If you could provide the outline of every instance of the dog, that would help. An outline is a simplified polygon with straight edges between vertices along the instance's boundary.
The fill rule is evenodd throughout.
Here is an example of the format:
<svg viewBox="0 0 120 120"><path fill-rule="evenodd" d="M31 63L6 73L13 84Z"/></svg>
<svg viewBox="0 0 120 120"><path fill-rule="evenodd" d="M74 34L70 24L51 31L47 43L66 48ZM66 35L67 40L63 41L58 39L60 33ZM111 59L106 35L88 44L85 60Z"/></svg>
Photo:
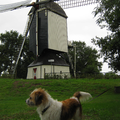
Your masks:
<svg viewBox="0 0 120 120"><path fill-rule="evenodd" d="M30 106L37 106L37 111L41 120L81 120L82 118L82 109L81 102L79 101L86 100L92 97L90 93L84 92L78 92L74 93L74 95L69 99L67 99L63 101L58 101L53 99L48 92L43 89L39 88L37 89L35 89L32 93L31 91L30 97L26 100L26 104Z"/></svg>

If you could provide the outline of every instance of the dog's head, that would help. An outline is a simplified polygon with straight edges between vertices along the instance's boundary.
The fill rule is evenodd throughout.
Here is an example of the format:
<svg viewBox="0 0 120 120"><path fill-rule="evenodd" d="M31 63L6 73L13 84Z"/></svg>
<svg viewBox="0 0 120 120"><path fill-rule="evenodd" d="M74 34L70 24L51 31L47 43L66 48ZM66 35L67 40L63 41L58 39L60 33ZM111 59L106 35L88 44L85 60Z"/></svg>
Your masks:
<svg viewBox="0 0 120 120"><path fill-rule="evenodd" d="M46 102L47 100L47 96L45 91L43 90L45 89L38 88L40 89L35 89L32 93L31 91L30 97L26 100L26 104L28 104L30 106L39 106L41 104Z"/></svg>

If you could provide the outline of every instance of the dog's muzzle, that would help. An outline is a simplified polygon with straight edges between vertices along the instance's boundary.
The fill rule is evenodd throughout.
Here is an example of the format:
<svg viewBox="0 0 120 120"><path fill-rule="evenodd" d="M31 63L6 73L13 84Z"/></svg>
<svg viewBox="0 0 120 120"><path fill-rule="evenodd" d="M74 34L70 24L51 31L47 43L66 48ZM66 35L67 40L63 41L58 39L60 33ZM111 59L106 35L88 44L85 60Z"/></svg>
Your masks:
<svg viewBox="0 0 120 120"><path fill-rule="evenodd" d="M34 106L35 104L29 100L29 98L25 101L26 103L26 104L30 106Z"/></svg>
<svg viewBox="0 0 120 120"><path fill-rule="evenodd" d="M27 105L29 103L29 99L26 99L25 103L26 102Z"/></svg>

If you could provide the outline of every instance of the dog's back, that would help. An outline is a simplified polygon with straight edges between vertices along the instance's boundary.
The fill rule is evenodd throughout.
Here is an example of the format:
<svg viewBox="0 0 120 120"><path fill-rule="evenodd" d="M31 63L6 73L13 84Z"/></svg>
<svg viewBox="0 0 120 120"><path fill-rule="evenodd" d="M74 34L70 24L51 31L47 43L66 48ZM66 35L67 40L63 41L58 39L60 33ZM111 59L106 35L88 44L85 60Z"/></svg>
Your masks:
<svg viewBox="0 0 120 120"><path fill-rule="evenodd" d="M62 101L62 109L61 116L61 120L68 120L72 118L72 119L77 120L81 120L82 118L82 107L80 101L84 101L90 98L91 97L92 97L89 93L85 92L77 92L75 93L74 93L73 97L72 97L69 99Z"/></svg>

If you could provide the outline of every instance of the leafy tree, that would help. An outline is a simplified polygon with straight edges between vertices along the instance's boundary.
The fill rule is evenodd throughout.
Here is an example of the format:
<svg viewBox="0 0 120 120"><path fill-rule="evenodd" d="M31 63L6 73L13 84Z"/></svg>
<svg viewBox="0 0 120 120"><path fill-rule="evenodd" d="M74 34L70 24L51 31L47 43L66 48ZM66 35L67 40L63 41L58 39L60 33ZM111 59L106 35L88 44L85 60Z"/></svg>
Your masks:
<svg viewBox="0 0 120 120"><path fill-rule="evenodd" d="M22 39L23 39L22 35L20 35L15 31L13 31L7 32L7 30L5 34L0 34L0 40L2 44L0 46L0 59L1 57L0 62L1 66L0 67L1 71L0 72L3 71L9 70L7 71L10 72L13 68L13 66L15 62L15 56L17 51L19 51L19 44L20 44Z"/></svg>
<svg viewBox="0 0 120 120"><path fill-rule="evenodd" d="M78 72L88 74L95 74L100 73L102 64L101 62L98 62L98 59L100 56L97 51L97 50L90 48L92 47L86 46L85 42L75 41L73 41L72 45L73 43L76 47L76 72ZM73 49L68 51L70 52L69 53L72 59L73 65L74 63L74 53Z"/></svg>
<svg viewBox="0 0 120 120"><path fill-rule="evenodd" d="M1 40L0 49L0 74L3 71L8 71L10 75L12 73L16 60L17 57L19 52L21 43L23 40L23 36L21 35L16 31L9 31L11 32L5 31L7 32L3 34L0 34L0 42ZM25 78L26 77L27 65L32 62L33 58L34 60L34 55L29 52L28 45L29 41L28 43L28 38L27 38L21 55L19 63L18 62L17 73L18 77L23 78Z"/></svg>
<svg viewBox="0 0 120 120"><path fill-rule="evenodd" d="M115 71L120 70L120 0L101 0L101 1L97 7L95 9L94 13L95 17L98 17L97 22L98 25L102 28L107 28L110 32L110 34L105 36L106 37L97 37L91 41L94 43L94 44L100 47L100 50L102 54L104 57L104 61L107 62L108 62L109 67L110 67L115 70Z"/></svg>

